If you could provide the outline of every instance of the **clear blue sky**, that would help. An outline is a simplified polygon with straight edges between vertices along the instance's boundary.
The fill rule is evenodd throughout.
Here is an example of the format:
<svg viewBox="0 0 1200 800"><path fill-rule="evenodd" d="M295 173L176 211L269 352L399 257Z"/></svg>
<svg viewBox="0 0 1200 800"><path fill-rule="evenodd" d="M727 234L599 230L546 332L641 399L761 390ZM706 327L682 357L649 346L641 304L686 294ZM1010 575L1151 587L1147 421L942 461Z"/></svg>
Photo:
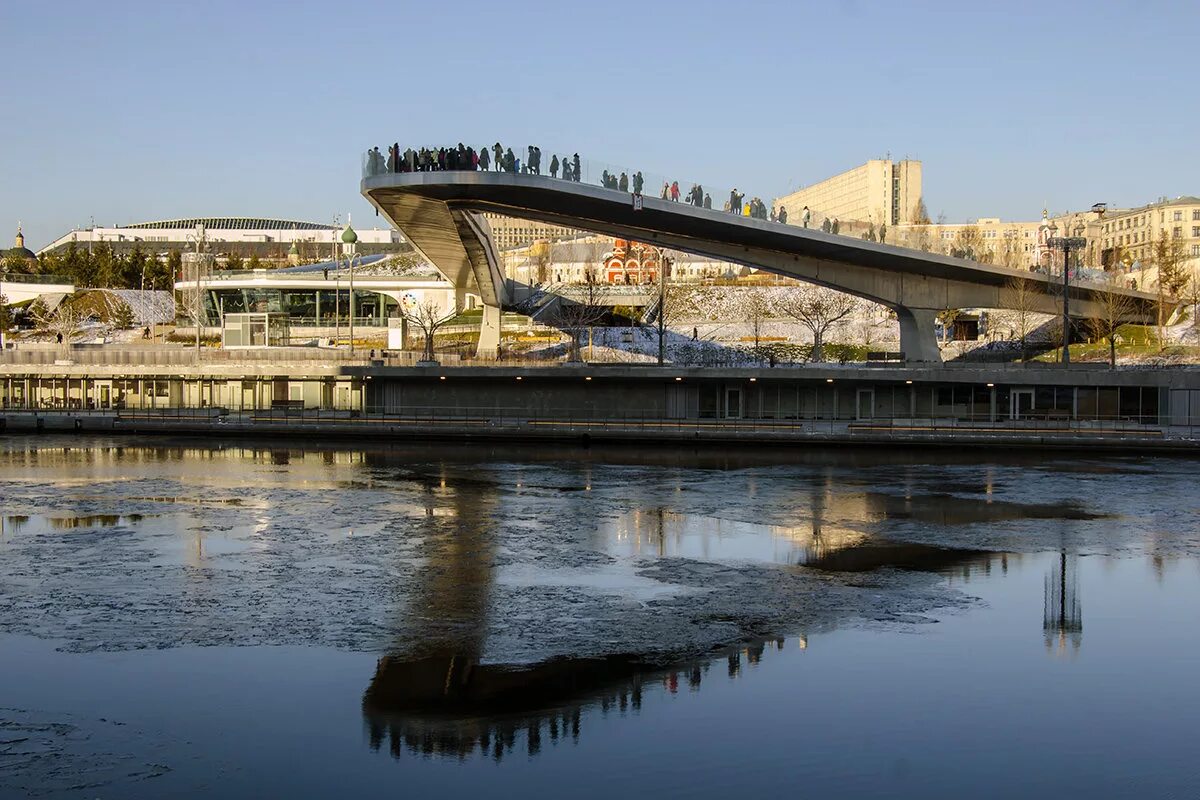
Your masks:
<svg viewBox="0 0 1200 800"><path fill-rule="evenodd" d="M1125 206L1200 191L1196 49L1200 4L1193 2L992 3L852 0L820 2L576 2L324 3L258 0L234 2L28 2L0 1L3 65L0 71L0 243L8 241L19 218L34 248L93 217L103 225L188 215L237 214L324 220L351 210L358 226L378 224L358 192L360 150L377 143L538 143L546 152L563 151L770 197L885 154L921 158L928 209L954 220L985 216L1034 219L1042 207L1079 209L1101 200Z"/></svg>

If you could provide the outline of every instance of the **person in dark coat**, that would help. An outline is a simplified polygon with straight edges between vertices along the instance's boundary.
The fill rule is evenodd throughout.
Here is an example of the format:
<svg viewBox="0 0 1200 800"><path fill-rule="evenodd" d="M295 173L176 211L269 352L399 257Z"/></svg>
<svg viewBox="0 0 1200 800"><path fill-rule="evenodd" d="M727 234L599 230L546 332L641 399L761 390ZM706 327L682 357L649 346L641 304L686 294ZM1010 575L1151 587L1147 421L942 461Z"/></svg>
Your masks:
<svg viewBox="0 0 1200 800"><path fill-rule="evenodd" d="M787 224L787 216L788 218L786 207L780 206L777 217L779 223L783 224Z"/></svg>
<svg viewBox="0 0 1200 800"><path fill-rule="evenodd" d="M487 171L490 166L490 159L488 147L483 147L479 153L479 166L482 171Z"/></svg>
<svg viewBox="0 0 1200 800"><path fill-rule="evenodd" d="M572 169L574 181L579 182L581 179L581 163L579 154L575 153L573 157L573 165Z"/></svg>
<svg viewBox="0 0 1200 800"><path fill-rule="evenodd" d="M711 210L712 208L712 202L710 194L705 194L703 204L703 208Z"/></svg>
<svg viewBox="0 0 1200 800"><path fill-rule="evenodd" d="M501 145L497 142L493 147L495 171L502 171L503 167L503 161L504 151Z"/></svg>
<svg viewBox="0 0 1200 800"><path fill-rule="evenodd" d="M641 194L644 186L644 179L640 170L633 176L633 190L635 194Z"/></svg>
<svg viewBox="0 0 1200 800"><path fill-rule="evenodd" d="M622 172L619 177L618 184L618 189L623 192L628 192L629 188L629 180L627 174L624 172Z"/></svg>
<svg viewBox="0 0 1200 800"><path fill-rule="evenodd" d="M552 159L549 166L551 178L552 177L557 179L557 175L559 167L559 161L557 155L552 155Z"/></svg>

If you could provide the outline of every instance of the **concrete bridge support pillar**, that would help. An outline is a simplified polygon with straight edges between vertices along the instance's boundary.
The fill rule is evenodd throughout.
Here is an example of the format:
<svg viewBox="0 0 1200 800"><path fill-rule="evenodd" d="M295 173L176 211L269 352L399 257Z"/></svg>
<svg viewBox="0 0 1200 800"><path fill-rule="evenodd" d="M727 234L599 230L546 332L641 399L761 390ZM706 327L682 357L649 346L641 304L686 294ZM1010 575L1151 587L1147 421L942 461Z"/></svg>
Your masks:
<svg viewBox="0 0 1200 800"><path fill-rule="evenodd" d="M895 309L898 317L900 328L900 347L904 354L906 362L927 362L942 363L936 335L935 324L938 312L934 310L909 308L901 306Z"/></svg>
<svg viewBox="0 0 1200 800"><path fill-rule="evenodd" d="M499 350L501 326L501 307L484 304L482 308L483 311L477 349L477 356L484 358L495 358Z"/></svg>

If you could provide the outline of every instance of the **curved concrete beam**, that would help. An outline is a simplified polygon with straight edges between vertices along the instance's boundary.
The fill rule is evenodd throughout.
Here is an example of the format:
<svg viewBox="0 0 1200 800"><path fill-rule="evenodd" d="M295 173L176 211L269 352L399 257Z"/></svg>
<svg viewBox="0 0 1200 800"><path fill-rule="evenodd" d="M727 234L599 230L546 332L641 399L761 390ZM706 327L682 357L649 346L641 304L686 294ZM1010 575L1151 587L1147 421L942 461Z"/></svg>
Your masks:
<svg viewBox="0 0 1200 800"><path fill-rule="evenodd" d="M505 283L490 242L470 221L477 213L491 212L641 241L764 270L846 292L895 309L901 317L902 347L917 360L937 360L931 320L934 312L956 308L1013 308L1015 299L1007 288L1014 279L1028 280L1034 307L1025 310L1052 314L1061 311L1062 285L1047 276L720 212L644 195L639 210L628 193L542 176L489 172L450 171L417 173L387 173L362 179L361 193L455 284L477 288L486 304L503 304ZM1097 299L1112 288L1077 282L1070 287L1072 316L1087 317L1100 314ZM1152 320L1157 298L1147 293L1117 289L1133 301L1135 316ZM498 288L490 292L484 286L490 280Z"/></svg>

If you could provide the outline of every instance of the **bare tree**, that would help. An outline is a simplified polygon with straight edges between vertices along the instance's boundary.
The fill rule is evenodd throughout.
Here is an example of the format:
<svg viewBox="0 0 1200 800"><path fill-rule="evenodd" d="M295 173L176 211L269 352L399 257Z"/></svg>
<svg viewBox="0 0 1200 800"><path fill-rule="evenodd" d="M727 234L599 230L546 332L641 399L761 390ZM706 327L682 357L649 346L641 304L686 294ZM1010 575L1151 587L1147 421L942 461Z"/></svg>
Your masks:
<svg viewBox="0 0 1200 800"><path fill-rule="evenodd" d="M932 222L927 208L923 196L918 198L918 202L912 216L911 222L916 225L928 225Z"/></svg>
<svg viewBox="0 0 1200 800"><path fill-rule="evenodd" d="M855 327L858 343L862 344L869 351L875 340L875 335L878 330L878 322L876 318L876 312L879 307L869 304L864 304L864 308L859 320Z"/></svg>
<svg viewBox="0 0 1200 800"><path fill-rule="evenodd" d="M969 259L981 263L991 263L993 259L993 253L979 228L973 225L969 225L960 229L956 235L950 250L950 254L955 257Z"/></svg>
<svg viewBox="0 0 1200 800"><path fill-rule="evenodd" d="M745 321L750 324L754 338L754 357L756 361L761 361L761 346L762 330L765 320L771 316L771 308L763 289L755 287L747 290L742 299L742 307Z"/></svg>
<svg viewBox="0 0 1200 800"><path fill-rule="evenodd" d="M12 323L11 312L8 306L8 298L2 293L0 293L0 349L3 349L6 343L8 332Z"/></svg>
<svg viewBox="0 0 1200 800"><path fill-rule="evenodd" d="M823 287L810 285L788 289L779 306L781 312L797 321L811 332L814 342L810 360L816 362L822 361L825 336L834 325L850 315L858 308L858 301L855 297Z"/></svg>
<svg viewBox="0 0 1200 800"><path fill-rule="evenodd" d="M88 317L67 301L62 302L53 311L49 310L45 303L39 299L32 304L30 308L31 315L36 325L54 335L65 345L69 345L80 334L83 324Z"/></svg>
<svg viewBox="0 0 1200 800"><path fill-rule="evenodd" d="M932 233L928 224L920 224L913 227L912 231L908 239L909 244L916 249L926 252L931 252L934 248L934 241Z"/></svg>
<svg viewBox="0 0 1200 800"><path fill-rule="evenodd" d="M1102 288L1093 294L1096 312L1088 321L1089 330L1098 340L1105 341L1109 348L1109 367L1116 368L1116 342L1118 329L1133 316L1135 305L1133 299L1123 292L1119 278L1112 276L1102 284Z"/></svg>
<svg viewBox="0 0 1200 800"><path fill-rule="evenodd" d="M943 325L943 343L947 343L951 340L954 327L956 322L962 314L961 310L953 308L946 308L938 314L938 321Z"/></svg>
<svg viewBox="0 0 1200 800"><path fill-rule="evenodd" d="M1175 298L1185 286L1188 278L1187 272L1184 265L1187 258L1181 239L1169 237L1164 230L1161 236L1152 243L1150 260L1157 271L1156 291L1157 323L1160 351L1166 347L1166 325L1176 306Z"/></svg>
<svg viewBox="0 0 1200 800"><path fill-rule="evenodd" d="M998 257L999 264L1004 267L1012 269L1029 269L1029 253L1025 250L1026 245L1014 231L1005 236Z"/></svg>
<svg viewBox="0 0 1200 800"><path fill-rule="evenodd" d="M1192 321L1193 327L1200 326L1200 319L1197 314L1200 313L1200 277L1195 271L1191 271L1188 276L1187 282L1182 291L1182 297L1192 308Z"/></svg>
<svg viewBox="0 0 1200 800"><path fill-rule="evenodd" d="M1158 283L1163 289L1166 295L1173 297L1179 293L1186 283L1188 277L1185 265L1187 257L1182 239L1169 237L1164 230L1161 236L1152 243L1150 260L1157 271Z"/></svg>
<svg viewBox="0 0 1200 800"><path fill-rule="evenodd" d="M528 249L532 283L539 285L546 285L549 281L549 268L551 261L551 242L547 240L538 240L531 244Z"/></svg>
<svg viewBox="0 0 1200 800"><path fill-rule="evenodd" d="M1038 300L1037 293L1038 287L1032 278L1020 276L1009 280L1002 291L1001 298L1004 306L1012 312L1016 325L1016 333L1021 345L1021 357L1023 361L1028 358L1027 339L1030 329L1032 315L1036 312Z"/></svg>
<svg viewBox="0 0 1200 800"><path fill-rule="evenodd" d="M583 332L601 320L607 312L607 308L603 305L599 287L591 270L586 270L584 283L579 287L573 287L572 297L559 297L550 322L566 332L569 337L569 350L568 361L576 362L582 361L581 348L581 337Z"/></svg>
<svg viewBox="0 0 1200 800"><path fill-rule="evenodd" d="M444 311L437 303L431 300L426 300L416 304L407 310L401 310L401 317L420 331L424 338L422 361L429 362L435 362L434 347L434 337L438 329L444 326L457 315L457 309L452 309L448 312Z"/></svg>

